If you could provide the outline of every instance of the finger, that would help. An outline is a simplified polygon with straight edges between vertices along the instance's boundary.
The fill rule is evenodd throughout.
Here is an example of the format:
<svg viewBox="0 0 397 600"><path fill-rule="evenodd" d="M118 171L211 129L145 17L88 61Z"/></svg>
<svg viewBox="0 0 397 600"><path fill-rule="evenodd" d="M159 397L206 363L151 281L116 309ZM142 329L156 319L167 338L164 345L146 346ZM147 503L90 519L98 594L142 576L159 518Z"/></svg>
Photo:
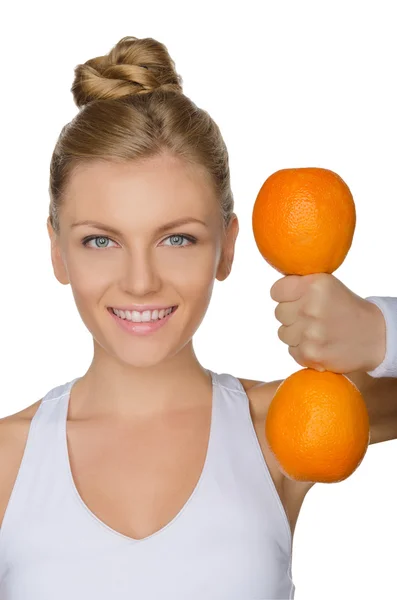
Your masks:
<svg viewBox="0 0 397 600"><path fill-rule="evenodd" d="M295 361L301 366L303 367L307 367L307 366L304 362L300 354L298 347L293 347L289 346L288 349L289 354L290 354Z"/></svg>
<svg viewBox="0 0 397 600"><path fill-rule="evenodd" d="M294 323L293 325L287 326L282 325L278 330L278 336L280 340L289 346L295 347L298 346L301 341L301 333L302 326L298 323Z"/></svg>
<svg viewBox="0 0 397 600"><path fill-rule="evenodd" d="M286 326L290 326L297 321L300 308L300 304L296 301L292 302L283 302L277 305L274 312L276 319L281 323Z"/></svg>
<svg viewBox="0 0 397 600"><path fill-rule="evenodd" d="M290 346L288 349L289 354L293 357L295 361L303 367L310 368L314 369L320 372L326 371L326 368L324 366L324 361L321 360L308 352L303 350L303 345L299 346L293 347Z"/></svg>
<svg viewBox="0 0 397 600"><path fill-rule="evenodd" d="M272 287L270 291L271 298L277 302L288 302L298 300L303 294L303 289L302 280L304 276L294 275L290 275L282 278L275 282Z"/></svg>

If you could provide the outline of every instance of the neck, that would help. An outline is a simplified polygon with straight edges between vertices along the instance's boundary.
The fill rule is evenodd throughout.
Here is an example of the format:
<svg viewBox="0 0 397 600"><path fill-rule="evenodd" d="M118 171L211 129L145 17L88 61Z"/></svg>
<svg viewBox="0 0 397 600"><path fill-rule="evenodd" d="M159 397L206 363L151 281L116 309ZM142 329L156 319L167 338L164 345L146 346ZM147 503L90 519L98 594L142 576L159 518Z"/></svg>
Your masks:
<svg viewBox="0 0 397 600"><path fill-rule="evenodd" d="M146 367L135 367L119 361L109 355L94 341L95 350L93 360L87 372L73 386L70 418L86 419L90 418L125 419L137 417L148 418L175 411L187 410L205 404L212 386L210 374L198 362L191 341L178 353L165 361Z"/></svg>

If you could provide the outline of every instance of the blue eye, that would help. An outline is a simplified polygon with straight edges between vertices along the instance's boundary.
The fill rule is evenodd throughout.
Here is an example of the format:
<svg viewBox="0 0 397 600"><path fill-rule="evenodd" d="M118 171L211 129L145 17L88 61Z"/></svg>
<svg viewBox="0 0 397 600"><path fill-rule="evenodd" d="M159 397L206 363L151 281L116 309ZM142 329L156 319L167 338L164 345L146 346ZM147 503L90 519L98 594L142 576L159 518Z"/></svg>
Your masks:
<svg viewBox="0 0 397 600"><path fill-rule="evenodd" d="M99 240L100 242L107 241L111 241L110 238L109 238L105 236L91 236L87 238L85 238L82 240L82 244L83 246L87 246L88 242L95 240L95 241ZM94 247L99 248L104 248L109 247L101 243L101 245L97 245ZM92 247L94 246L89 246Z"/></svg>
<svg viewBox="0 0 397 600"><path fill-rule="evenodd" d="M194 237L181 234L174 234L172 235L167 237L166 239L169 239L174 241L179 239L183 239L187 240L193 244L194 244L198 241ZM170 244L172 245L181 247L185 247L187 246L182 246L182 244L176 243L174 244Z"/></svg>
<svg viewBox="0 0 397 600"><path fill-rule="evenodd" d="M95 240L96 243L95 246L89 246L89 247L94 248L106 248L110 246L103 244L103 242L112 241L109 237L105 236L90 236L82 240L82 245L87 247L89 242ZM173 234L164 239L168 240L169 239L174 241L179 239L183 239L187 240L192 244L197 244L197 239L192 236L183 234ZM186 247L179 243L174 243L170 246L181 247ZM99 245L97 242L98 239L101 243Z"/></svg>

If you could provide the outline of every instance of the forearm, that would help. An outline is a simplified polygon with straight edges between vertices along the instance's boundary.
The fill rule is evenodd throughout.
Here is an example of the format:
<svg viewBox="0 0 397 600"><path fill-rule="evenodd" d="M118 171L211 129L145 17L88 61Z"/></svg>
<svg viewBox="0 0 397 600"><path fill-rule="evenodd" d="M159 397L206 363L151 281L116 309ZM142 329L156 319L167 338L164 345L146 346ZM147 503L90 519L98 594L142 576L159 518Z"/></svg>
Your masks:
<svg viewBox="0 0 397 600"><path fill-rule="evenodd" d="M358 388L362 394L369 414L371 434L371 444L393 439L397 439L397 378L391 377L373 378L364 372L354 372L345 374Z"/></svg>
<svg viewBox="0 0 397 600"><path fill-rule="evenodd" d="M365 299L378 307L383 316L386 327L386 345L382 353L383 361L379 364L375 363L375 367L371 372L357 371L345 374L358 387L364 398L370 419L371 431L371 444L393 439L397 439L397 298L372 296Z"/></svg>

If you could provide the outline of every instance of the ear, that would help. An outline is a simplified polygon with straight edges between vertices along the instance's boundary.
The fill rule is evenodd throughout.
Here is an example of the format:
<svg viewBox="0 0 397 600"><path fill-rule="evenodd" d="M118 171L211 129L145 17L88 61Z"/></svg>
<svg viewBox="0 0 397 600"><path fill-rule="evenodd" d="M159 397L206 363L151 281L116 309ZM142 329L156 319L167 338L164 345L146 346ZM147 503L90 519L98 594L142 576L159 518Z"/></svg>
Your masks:
<svg viewBox="0 0 397 600"><path fill-rule="evenodd" d="M69 284L69 279L67 271L62 257L60 245L59 240L59 236L55 232L50 222L50 218L48 216L47 223L47 229L51 242L51 258L54 274L56 278L61 284L65 285Z"/></svg>
<svg viewBox="0 0 397 600"><path fill-rule="evenodd" d="M234 257L235 245L239 230L239 225L237 215L233 213L226 232L223 244L221 257L217 268L216 279L222 281L227 278L231 271Z"/></svg>

